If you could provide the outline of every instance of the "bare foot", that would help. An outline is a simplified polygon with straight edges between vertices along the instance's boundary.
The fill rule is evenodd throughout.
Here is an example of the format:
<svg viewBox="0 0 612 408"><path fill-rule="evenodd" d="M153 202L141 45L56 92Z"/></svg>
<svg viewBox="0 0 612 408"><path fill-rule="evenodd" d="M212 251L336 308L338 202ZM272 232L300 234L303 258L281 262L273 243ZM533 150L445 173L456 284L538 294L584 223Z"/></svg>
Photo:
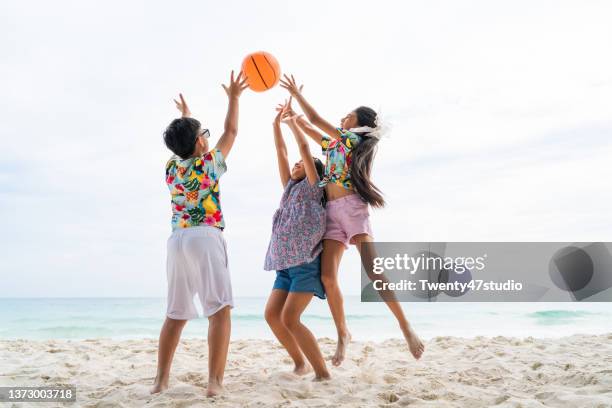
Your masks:
<svg viewBox="0 0 612 408"><path fill-rule="evenodd" d="M313 382L321 382L330 380L331 378L330 374L327 372L324 373L320 375L316 375L314 379L313 378Z"/></svg>
<svg viewBox="0 0 612 408"><path fill-rule="evenodd" d="M168 383L166 382L161 382L155 381L154 385L150 388L150 394L154 394L159 393L168 389Z"/></svg>
<svg viewBox="0 0 612 408"><path fill-rule="evenodd" d="M299 376L302 376L308 374L311 370L311 369L310 365L306 364L299 365L301 366L296 365L293 371L293 373Z"/></svg>
<svg viewBox="0 0 612 408"><path fill-rule="evenodd" d="M425 349L424 345L416 333L408 323L405 327L401 327L404 336L408 344L410 351L414 358L418 360L422 355Z"/></svg>
<svg viewBox="0 0 612 408"><path fill-rule="evenodd" d="M223 388L222 385L215 381L209 381L207 389L207 393L206 396L210 398L210 397L214 397L221 394L223 392Z"/></svg>
<svg viewBox="0 0 612 408"><path fill-rule="evenodd" d="M344 361L347 347L351 340L352 336L348 332L344 335L338 337L337 348L335 353L332 359L332 363L334 366L338 366Z"/></svg>

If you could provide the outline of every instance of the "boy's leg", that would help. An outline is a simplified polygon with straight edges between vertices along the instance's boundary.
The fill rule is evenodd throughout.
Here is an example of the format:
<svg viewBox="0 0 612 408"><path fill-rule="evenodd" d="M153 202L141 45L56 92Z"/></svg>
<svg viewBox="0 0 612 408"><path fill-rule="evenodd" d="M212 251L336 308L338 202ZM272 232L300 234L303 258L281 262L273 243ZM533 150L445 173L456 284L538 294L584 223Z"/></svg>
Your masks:
<svg viewBox="0 0 612 408"><path fill-rule="evenodd" d="M299 375L306 374L309 370L299 346L294 337L281 320L282 311L288 295L288 291L277 289L273 289L266 305L265 314L265 318L275 336L287 351L294 362L295 366L294 372Z"/></svg>
<svg viewBox="0 0 612 408"><path fill-rule="evenodd" d="M150 391L152 393L157 393L168 388L169 374L174 354L180 338L181 333L187 321L188 320L176 320L167 317L160 332L158 354L158 365L156 378L153 386Z"/></svg>
<svg viewBox="0 0 612 408"><path fill-rule="evenodd" d="M350 335L346 323L343 305L343 298L338 283L338 268L345 248L342 242L326 238L323 242L323 249L321 257L321 278L326 294L331 313L338 332L338 340L336 352L332 358L332 364L336 366L340 365L345 358L346 348L350 340Z"/></svg>
<svg viewBox="0 0 612 408"><path fill-rule="evenodd" d="M226 306L214 314L209 317L208 339L209 355L209 379L208 383L207 396L211 397L219 394L222 390L222 384L224 375L224 371L227 359L231 328L230 311L230 307Z"/></svg>
<svg viewBox="0 0 612 408"><path fill-rule="evenodd" d="M395 317L409 346L410 351L414 358L419 359L424 351L425 347L420 339L409 323L404 314L401 305L397 300L395 293L391 290L382 290L377 292L385 302L387 306ZM386 281L385 274L373 274L373 261L376 256L373 246L360 244L374 241L368 234L359 234L352 238L360 254L363 265L370 280L379 279Z"/></svg>
<svg viewBox="0 0 612 408"><path fill-rule="evenodd" d="M316 339L309 329L301 323L300 319L303 312L312 299L314 294L307 292L291 292L288 296L282 312L282 323L286 326L298 343L302 351L315 371L316 379L326 379L330 377L329 373L327 370L323 356L318 346Z"/></svg>

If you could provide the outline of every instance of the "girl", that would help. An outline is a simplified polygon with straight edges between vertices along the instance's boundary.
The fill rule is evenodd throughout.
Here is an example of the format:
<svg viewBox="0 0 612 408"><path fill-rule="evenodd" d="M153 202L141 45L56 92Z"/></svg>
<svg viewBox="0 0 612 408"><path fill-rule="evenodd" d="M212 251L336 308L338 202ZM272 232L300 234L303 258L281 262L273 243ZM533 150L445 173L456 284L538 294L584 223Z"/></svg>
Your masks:
<svg viewBox="0 0 612 408"><path fill-rule="evenodd" d="M320 176L323 172L323 165L319 160L312 157L306 139L297 124L297 117L287 111L288 103L279 106L277 115L273 123L274 135L280 177L284 190L280 205L273 218L272 235L266 257L264 269L277 271L273 289L266 306L265 317L274 334L288 352L295 364L294 372L300 376L310 371L304 360L304 355L314 370L316 380L324 380L330 377L322 354L318 346L316 339L309 329L300 322L300 317L314 295L325 300L325 294L321 280L320 264L321 242L325 228L325 210L322 205L323 191L319 186ZM302 158L290 171L287 153L280 127L281 119L293 132Z"/></svg>
<svg viewBox="0 0 612 408"><path fill-rule="evenodd" d="M297 100L309 121L326 134L322 135L305 120L300 118L297 122L301 129L321 146L326 157L325 173L320 185L325 186L327 200L326 232L323 238L323 249L321 259L322 279L328 298L328 303L338 331L338 340L336 352L332 359L332 363L337 366L344 360L346 347L351 338L347 328L343 307L343 298L338 286L337 276L340 260L349 243L355 245L359 251L367 274L372 278L371 267L375 254L362 248L361 243L373 242L373 236L369 218L368 204L376 208L384 206L385 202L380 191L371 181L370 174L380 130L377 126L377 114L372 108L362 106L350 112L341 121L338 129L321 117L302 95L302 86L298 87L294 78L286 75L280 84ZM379 292L397 320L411 352L416 359L420 358L424 350L424 346L410 325L392 291Z"/></svg>

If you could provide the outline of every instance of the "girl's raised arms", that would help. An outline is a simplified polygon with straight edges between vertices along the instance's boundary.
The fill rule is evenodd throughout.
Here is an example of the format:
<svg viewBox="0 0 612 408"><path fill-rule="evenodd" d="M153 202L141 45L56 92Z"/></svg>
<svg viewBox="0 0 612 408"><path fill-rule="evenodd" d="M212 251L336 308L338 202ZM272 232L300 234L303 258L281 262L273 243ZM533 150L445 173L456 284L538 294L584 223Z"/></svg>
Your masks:
<svg viewBox="0 0 612 408"><path fill-rule="evenodd" d="M337 130L333 125L321 117L310 104L306 101L301 92L303 88L303 85L299 86L296 83L295 79L292 74L290 77L285 74L280 86L288 90L292 97L296 99L309 121L331 137L335 139L339 137Z"/></svg>
<svg viewBox="0 0 612 408"><path fill-rule="evenodd" d="M287 106L287 101L283 104L279 104L276 109L278 113L275 118L273 124L274 140L276 149L279 174L283 187L286 186L290 178L290 168L288 158L287 148L283 138L280 124L284 110Z"/></svg>
<svg viewBox="0 0 612 408"><path fill-rule="evenodd" d="M300 127L303 132L312 139L318 144L320 145L323 137L318 131L314 129L310 123L301 115L296 115L291 106L292 98L291 96L287 105L284 110L291 116L297 116L297 123Z"/></svg>
<svg viewBox="0 0 612 408"><path fill-rule="evenodd" d="M302 115L297 115L293 109L291 104L292 102L292 97L290 97L289 100L284 109L286 113L290 116L297 116L297 123L300 127L303 132L312 139L318 144L322 142L323 135L316 130Z"/></svg>
<svg viewBox="0 0 612 408"><path fill-rule="evenodd" d="M311 124L300 115L297 119L297 123L303 132L312 139L318 144L320 145L324 136L311 126Z"/></svg>
<svg viewBox="0 0 612 408"><path fill-rule="evenodd" d="M319 182L319 178L311 152L304 134L298 124L298 116L287 111L284 111L282 117L282 121L288 125L294 134L299 149L307 179L311 186Z"/></svg>

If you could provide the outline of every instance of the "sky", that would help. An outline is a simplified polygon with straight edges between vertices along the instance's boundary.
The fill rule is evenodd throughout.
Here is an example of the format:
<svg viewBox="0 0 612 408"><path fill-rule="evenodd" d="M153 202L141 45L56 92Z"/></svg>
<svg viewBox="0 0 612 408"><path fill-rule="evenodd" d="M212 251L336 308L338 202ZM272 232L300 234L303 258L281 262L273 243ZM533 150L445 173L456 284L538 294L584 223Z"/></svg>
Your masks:
<svg viewBox="0 0 612 408"><path fill-rule="evenodd" d="M178 114L171 99L183 92L195 117L211 129L213 144L222 132L227 100L221 85L249 52L265 50L276 56L284 73L292 73L304 86L304 95L323 117L334 123L357 106L368 105L378 110L393 130L380 143L372 177L386 195L388 207L370 212L376 241L612 241L612 197L612 3L605 1L312 1L304 2L20 1L10 0L0 3L0 140L0 221L4 230L0 249L0 297L166 296L165 245L170 232L170 198L164 182L164 165L170 154L161 141L164 128ZM288 95L278 87L261 94L245 91L241 99L239 134L220 185L235 296L265 296L271 288L275 273L262 271L273 216L282 192L276 167L271 125L275 106ZM353 247L345 253L340 272L340 285L345 294L359 294L359 255ZM296 148L287 137L291 161L299 159Z"/></svg>

